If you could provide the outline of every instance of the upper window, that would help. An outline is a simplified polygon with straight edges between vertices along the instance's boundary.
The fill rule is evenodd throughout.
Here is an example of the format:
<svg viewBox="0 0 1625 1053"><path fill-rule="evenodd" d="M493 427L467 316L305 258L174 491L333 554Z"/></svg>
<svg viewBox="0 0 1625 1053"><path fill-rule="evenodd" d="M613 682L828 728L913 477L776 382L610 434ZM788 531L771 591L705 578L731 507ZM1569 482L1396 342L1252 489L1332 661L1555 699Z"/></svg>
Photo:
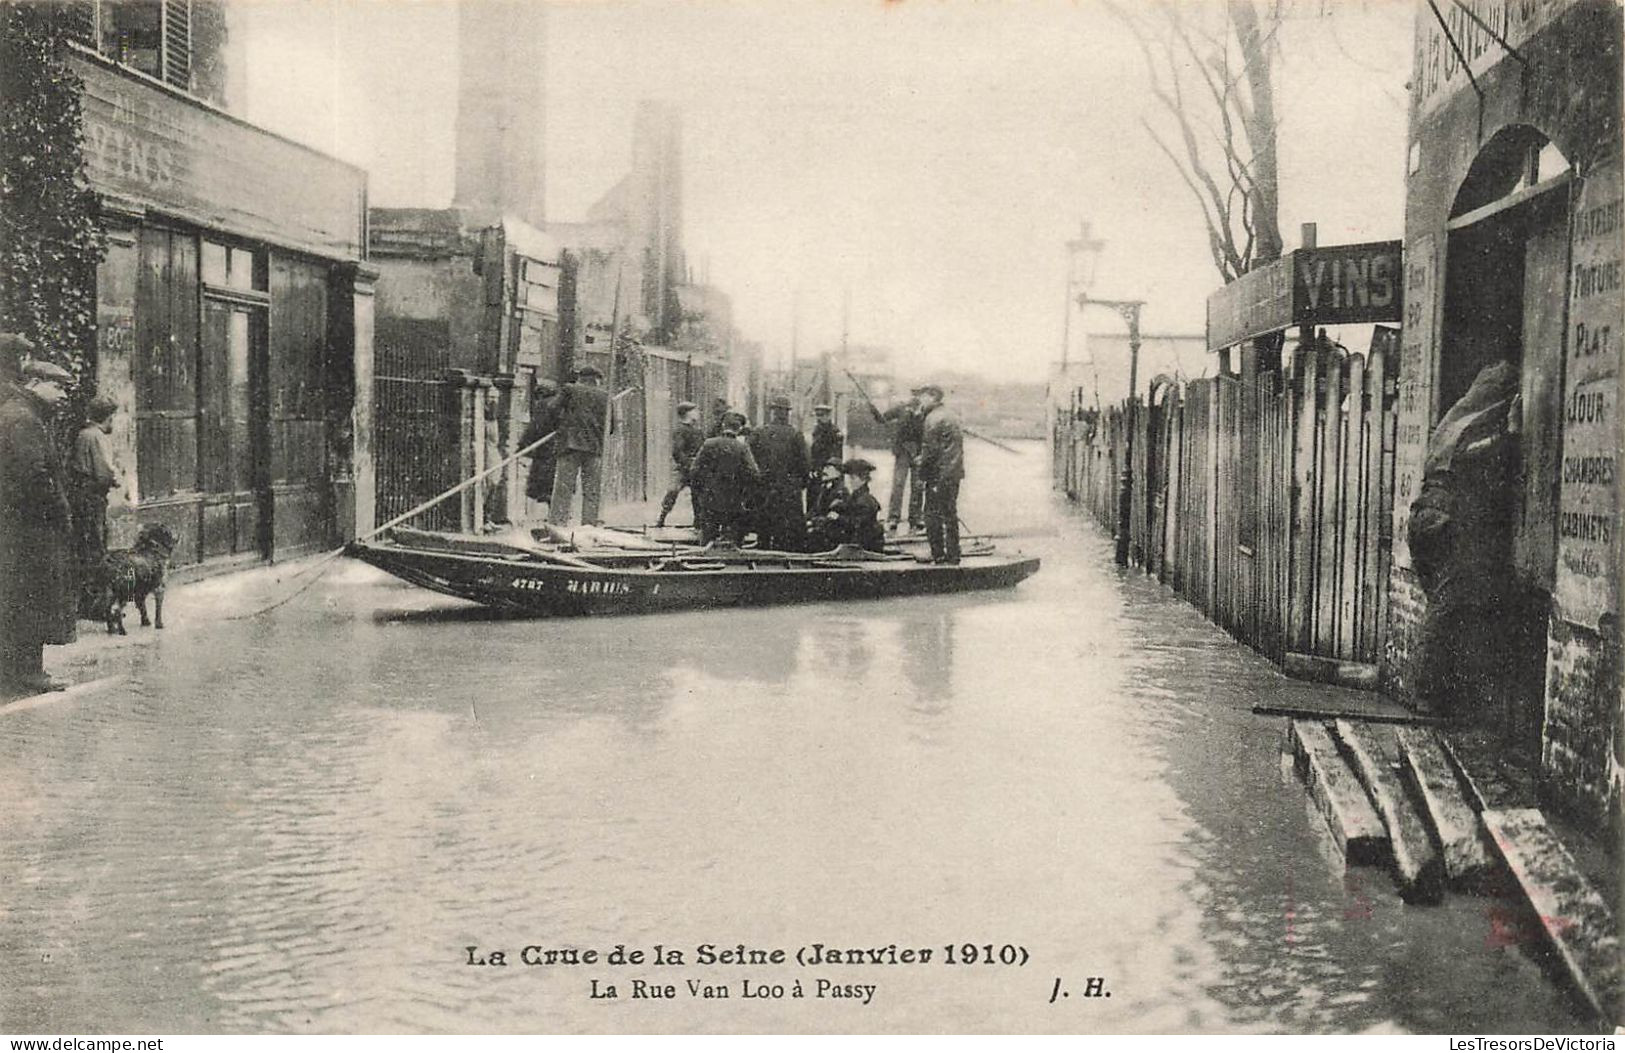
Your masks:
<svg viewBox="0 0 1625 1053"><path fill-rule="evenodd" d="M226 29L222 0L76 0L83 41L111 60L216 103L224 105L224 72L222 58Z"/></svg>

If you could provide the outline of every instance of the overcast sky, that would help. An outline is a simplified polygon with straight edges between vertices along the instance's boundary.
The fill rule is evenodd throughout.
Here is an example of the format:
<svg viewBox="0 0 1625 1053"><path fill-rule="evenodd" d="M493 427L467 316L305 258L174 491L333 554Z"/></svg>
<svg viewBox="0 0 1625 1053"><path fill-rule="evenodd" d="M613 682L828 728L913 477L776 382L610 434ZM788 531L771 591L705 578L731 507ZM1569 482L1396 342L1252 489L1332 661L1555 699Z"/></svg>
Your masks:
<svg viewBox="0 0 1625 1053"><path fill-rule="evenodd" d="M550 7L546 108L549 219L576 220L628 167L632 107L645 96L676 104L684 119L685 233L691 264L732 296L741 334L766 344L770 360L787 352L798 294L802 353L839 343L843 291L850 289L852 342L892 345L916 373L945 368L1037 379L1060 354L1065 298L1065 242L1085 219L1106 243L1095 291L1102 297L1145 298L1147 330L1200 333L1206 296L1217 282L1196 205L1138 123L1157 114L1132 37L1093 0L900 0L609 0ZM1408 0L1334 0L1326 16L1293 18L1282 40L1282 226L1290 248L1302 221L1318 221L1321 245L1401 236L1406 97L1415 6ZM300 90L280 70L254 63L250 94L266 101L256 119L301 123L333 150L365 161L381 137L417 145L372 173L374 204L445 204L451 198L450 132L456 67L427 58L455 32L448 5L315 0L369 27L366 55L341 56L333 80ZM324 43L311 39L308 1L285 27L316 66ZM1098 308L1074 320L1075 330L1106 330L1121 323Z"/></svg>

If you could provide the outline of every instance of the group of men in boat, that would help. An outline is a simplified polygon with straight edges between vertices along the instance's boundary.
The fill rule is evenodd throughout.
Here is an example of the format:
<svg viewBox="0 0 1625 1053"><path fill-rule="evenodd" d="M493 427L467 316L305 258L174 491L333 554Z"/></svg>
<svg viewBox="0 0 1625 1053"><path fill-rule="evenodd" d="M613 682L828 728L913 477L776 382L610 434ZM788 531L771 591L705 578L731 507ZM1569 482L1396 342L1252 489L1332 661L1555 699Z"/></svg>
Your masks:
<svg viewBox="0 0 1625 1053"><path fill-rule="evenodd" d="M845 457L845 441L828 405L817 405L810 442L791 421L792 401L782 393L769 399L766 421L753 427L745 415L718 398L708 427L703 430L697 405L681 401L671 438L672 478L655 525L664 526L683 490L688 489L695 521L704 542L742 545L752 533L759 549L790 552L819 552L850 544L878 553L886 547L879 500L869 491L876 465L861 457ZM910 473L921 483L930 562L958 564L960 555L957 497L964 470L963 433L939 386L927 384L913 390L911 399L884 419L914 424L920 436L905 436L915 453L895 469ZM552 428L556 473L548 489L551 522L567 524L578 478L583 492L582 522L597 523L600 509L600 459L609 416L608 398L595 367L587 366L557 394L549 395L545 414L536 414L524 445ZM899 513L894 506L887 525L896 530Z"/></svg>

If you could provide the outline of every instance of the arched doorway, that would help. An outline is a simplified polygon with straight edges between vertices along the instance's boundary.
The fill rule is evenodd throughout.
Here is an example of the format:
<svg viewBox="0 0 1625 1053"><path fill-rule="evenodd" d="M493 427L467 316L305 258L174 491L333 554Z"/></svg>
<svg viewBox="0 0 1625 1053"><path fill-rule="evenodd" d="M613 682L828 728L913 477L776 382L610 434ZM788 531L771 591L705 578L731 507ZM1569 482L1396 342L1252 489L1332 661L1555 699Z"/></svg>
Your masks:
<svg viewBox="0 0 1625 1053"><path fill-rule="evenodd" d="M1440 416L1466 392L1481 369L1502 359L1517 368L1521 409L1511 423L1518 430L1519 465L1505 493L1514 599L1505 604L1501 639L1462 642L1463 646L1494 646L1506 652L1497 699L1476 711L1497 723L1520 759L1538 764L1547 624L1555 576L1565 326L1572 168L1565 156L1537 129L1521 124L1504 129L1483 146L1458 191L1449 218L1438 380Z"/></svg>

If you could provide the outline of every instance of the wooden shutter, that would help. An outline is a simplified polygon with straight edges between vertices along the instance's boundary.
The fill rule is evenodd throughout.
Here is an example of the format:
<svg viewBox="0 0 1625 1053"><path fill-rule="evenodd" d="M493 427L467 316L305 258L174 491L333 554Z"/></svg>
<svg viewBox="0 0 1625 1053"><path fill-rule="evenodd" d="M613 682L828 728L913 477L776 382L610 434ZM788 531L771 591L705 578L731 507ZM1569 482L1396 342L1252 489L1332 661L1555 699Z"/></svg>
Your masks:
<svg viewBox="0 0 1625 1053"><path fill-rule="evenodd" d="M192 23L191 0L162 0L162 56L161 71L162 79L167 83L184 90L190 90L192 59L191 55Z"/></svg>

